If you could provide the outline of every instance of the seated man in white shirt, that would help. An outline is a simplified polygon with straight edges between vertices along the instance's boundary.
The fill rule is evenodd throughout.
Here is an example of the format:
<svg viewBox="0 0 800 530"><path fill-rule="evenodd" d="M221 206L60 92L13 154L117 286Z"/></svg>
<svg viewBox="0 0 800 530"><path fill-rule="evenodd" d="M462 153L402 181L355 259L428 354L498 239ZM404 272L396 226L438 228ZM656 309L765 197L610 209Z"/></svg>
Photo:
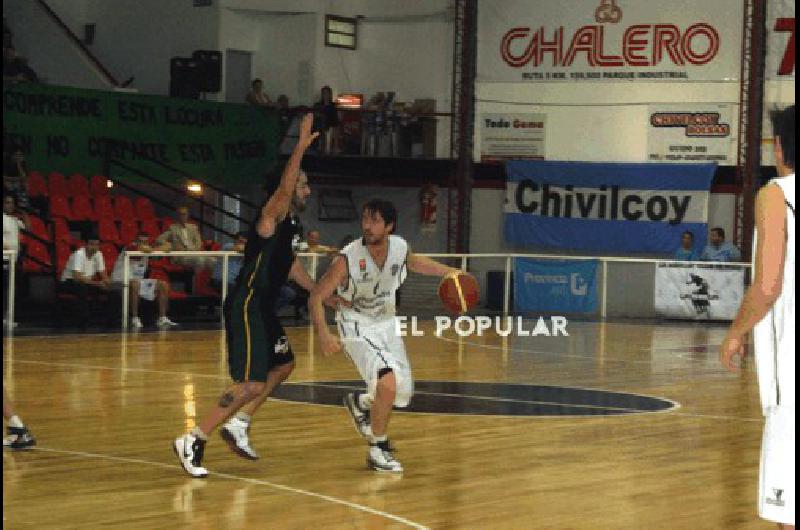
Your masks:
<svg viewBox="0 0 800 530"><path fill-rule="evenodd" d="M99 240L95 237L88 239L86 246L75 250L70 256L61 277L61 291L74 294L87 303L78 304L79 314L84 324L88 323L90 306L89 307L90 294L95 294L94 300L99 299L99 294L108 293L110 286L110 281L106 271L103 255L99 250Z"/></svg>
<svg viewBox="0 0 800 530"><path fill-rule="evenodd" d="M179 325L167 318L167 311L169 299L169 286L165 281L157 279L149 279L145 277L148 266L148 257L142 258L130 258L129 263L129 292L131 319L131 327L135 329L141 329L143 325L138 313L140 297L149 301L153 301L157 299L159 316L156 325L162 329ZM117 258L112 274L112 280L117 288L121 290L123 286L124 250ZM139 233L136 240L125 250L148 252L152 251L147 234Z"/></svg>

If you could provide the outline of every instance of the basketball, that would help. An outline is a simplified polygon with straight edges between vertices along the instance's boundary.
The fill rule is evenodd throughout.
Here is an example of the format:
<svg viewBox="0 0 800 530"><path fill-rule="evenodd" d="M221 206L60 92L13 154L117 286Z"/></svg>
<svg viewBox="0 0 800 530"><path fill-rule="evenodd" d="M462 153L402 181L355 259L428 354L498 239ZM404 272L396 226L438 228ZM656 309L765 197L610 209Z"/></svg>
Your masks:
<svg viewBox="0 0 800 530"><path fill-rule="evenodd" d="M448 276L442 279L439 285L438 293L443 305L451 312L457 314L467 312L477 305L479 297L479 287L474 277L467 274L460 273Z"/></svg>

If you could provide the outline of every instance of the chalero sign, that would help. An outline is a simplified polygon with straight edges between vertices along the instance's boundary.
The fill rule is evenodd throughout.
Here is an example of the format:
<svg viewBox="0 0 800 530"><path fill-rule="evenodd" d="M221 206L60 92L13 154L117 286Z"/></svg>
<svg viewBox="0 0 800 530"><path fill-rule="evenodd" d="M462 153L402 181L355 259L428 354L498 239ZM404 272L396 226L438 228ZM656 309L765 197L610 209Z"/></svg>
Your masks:
<svg viewBox="0 0 800 530"><path fill-rule="evenodd" d="M729 80L736 77L736 51L740 50L741 15L722 0L707 0L691 13L677 9L670 9L670 0L662 2L642 2L626 7L621 0L602 0L599 5L581 0L566 0L556 3L544 3L533 12L515 2L512 11L520 15L503 14L504 21L484 21L489 27L482 31L495 42L494 60L490 62L488 54L484 55L481 66L483 79L513 75L518 80L626 80L649 79L679 80L720 78ZM500 75L501 68L512 69Z"/></svg>

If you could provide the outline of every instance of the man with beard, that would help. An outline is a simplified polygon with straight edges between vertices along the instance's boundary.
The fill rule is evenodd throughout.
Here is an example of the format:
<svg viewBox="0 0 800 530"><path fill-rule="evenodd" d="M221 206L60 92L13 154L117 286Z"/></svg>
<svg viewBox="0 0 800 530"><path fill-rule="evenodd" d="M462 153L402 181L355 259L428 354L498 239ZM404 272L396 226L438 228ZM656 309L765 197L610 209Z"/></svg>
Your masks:
<svg viewBox="0 0 800 530"><path fill-rule="evenodd" d="M394 458L387 432L392 407L407 407L413 394L413 379L403 340L397 333L395 318L395 297L408 272L444 277L466 273L413 253L404 239L393 234L397 223L397 210L390 201L374 199L365 204L362 210L362 238L347 245L335 259L310 296L309 312L320 339L320 346L326 357L344 348L367 385L367 392L346 394L344 403L359 433L368 440L367 467L375 471L398 473L403 471L402 465ZM335 291L351 304L338 308L336 317L340 339L332 334L326 325L322 302Z"/></svg>
<svg viewBox="0 0 800 530"><path fill-rule="evenodd" d="M288 277L310 292L314 283L292 251L292 242L296 228L292 213L302 210L310 193L307 177L299 168L304 153L319 134L311 132L314 115L308 114L302 121L300 138L285 168L277 189L265 202L247 240L243 263L235 285L225 302L226 331L229 371L234 384L223 393L216 405L191 432L176 439L172 447L189 476L201 478L209 474L202 464L203 451L209 435L225 420L236 414L221 430L221 435L238 455L251 459L259 458L250 446L247 434L250 418L276 387L288 377L294 368L294 357L286 335L274 310L276 298ZM326 303L335 303L335 298L331 297Z"/></svg>

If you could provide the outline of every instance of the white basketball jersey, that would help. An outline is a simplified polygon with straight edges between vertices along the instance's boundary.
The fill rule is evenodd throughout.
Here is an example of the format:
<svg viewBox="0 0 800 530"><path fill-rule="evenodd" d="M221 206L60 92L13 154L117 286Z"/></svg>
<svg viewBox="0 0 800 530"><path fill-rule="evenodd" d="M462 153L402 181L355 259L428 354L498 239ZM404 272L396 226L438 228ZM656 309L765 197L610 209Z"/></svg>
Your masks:
<svg viewBox="0 0 800 530"><path fill-rule="evenodd" d="M787 227L786 253L781 294L764 319L754 327L754 339L755 353L762 407L765 414L778 405L795 406L795 212L795 173L785 177L772 180L771 185L778 185L782 189L786 203ZM755 266L756 233L753 249L754 260L753 265L755 278Z"/></svg>
<svg viewBox="0 0 800 530"><path fill-rule="evenodd" d="M395 297L397 289L401 286L407 275L406 263L408 255L408 246L405 240L398 236L390 235L388 242L388 252L386 260L382 268L378 268L361 239L356 240L341 250L340 254L345 257L348 271L348 278L346 287L339 286L337 293L343 298L351 302L351 307L342 307L337 313L337 321L349 322L374 323L390 319L395 316Z"/></svg>

